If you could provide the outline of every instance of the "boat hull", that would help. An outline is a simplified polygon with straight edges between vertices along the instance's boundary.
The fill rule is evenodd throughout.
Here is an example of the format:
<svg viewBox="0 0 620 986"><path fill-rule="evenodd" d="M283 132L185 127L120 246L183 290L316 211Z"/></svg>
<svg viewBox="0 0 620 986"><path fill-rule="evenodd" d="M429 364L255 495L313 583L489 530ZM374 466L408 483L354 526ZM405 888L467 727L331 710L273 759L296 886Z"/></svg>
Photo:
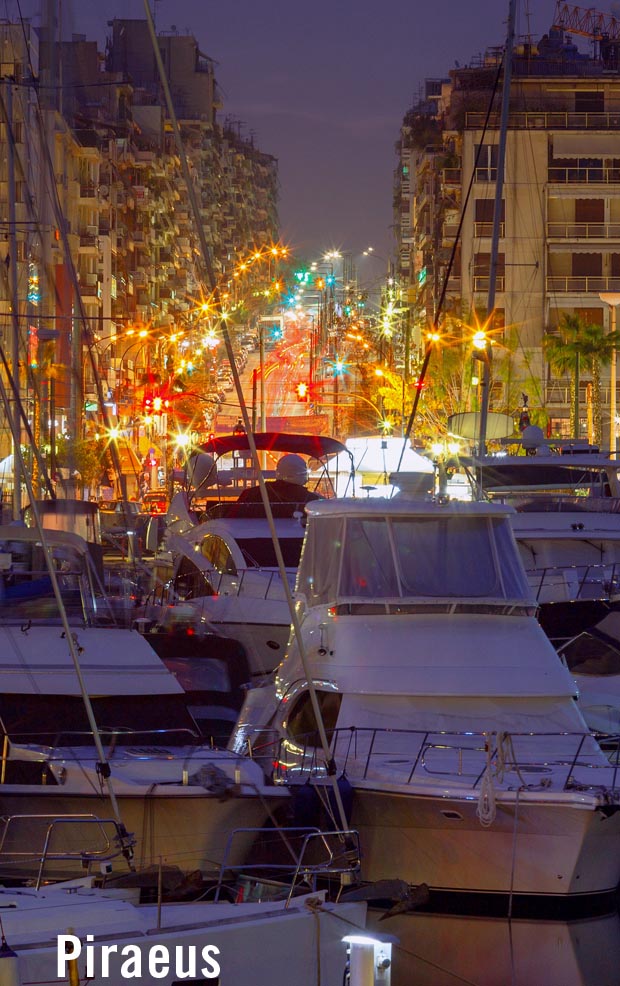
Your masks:
<svg viewBox="0 0 620 986"><path fill-rule="evenodd" d="M495 818L490 826L483 826L476 815L477 799L423 796L355 786L351 824L359 833L364 851L362 869L365 881L396 877L413 884L427 883L430 889L444 893L566 899L614 895L620 880L620 811L564 801L498 801Z"/></svg>
<svg viewBox="0 0 620 986"><path fill-rule="evenodd" d="M216 796L203 791L172 785L167 793L155 784L152 791L130 796L120 794L117 798L121 818L128 832L135 836L134 864L139 867L159 865L175 866L186 872L200 871L211 877L222 863L229 836L233 830L261 827L265 822L269 811L275 810L283 800L278 791L272 796ZM112 817L109 800L96 794L58 794L58 789L25 785L15 792L3 791L0 797L0 813L4 816L31 815L60 816L89 814L108 819ZM15 837L3 846L0 856L0 867L3 873L23 874L37 871L44 830L41 823L25 820L16 822ZM236 836L227 858L229 865L238 865L246 860L255 835L248 831ZM66 825L55 837L50 848L56 854L73 845L81 833ZM44 872L66 872L72 864L49 862ZM11 851L18 845L30 850L28 859ZM127 867L121 857L115 864L115 869ZM91 845L96 842L89 831Z"/></svg>

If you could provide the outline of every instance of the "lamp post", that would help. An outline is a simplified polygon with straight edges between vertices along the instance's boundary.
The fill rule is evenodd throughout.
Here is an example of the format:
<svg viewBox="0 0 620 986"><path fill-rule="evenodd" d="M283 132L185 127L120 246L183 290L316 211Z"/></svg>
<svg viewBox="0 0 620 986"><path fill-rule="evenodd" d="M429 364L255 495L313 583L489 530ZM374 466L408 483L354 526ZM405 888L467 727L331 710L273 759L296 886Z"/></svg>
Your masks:
<svg viewBox="0 0 620 986"><path fill-rule="evenodd" d="M611 352L610 369L610 452L613 458L617 453L616 401L617 365L617 352L614 345ZM617 306L620 305L620 292L601 292L598 297L610 307L610 332L615 334L616 328L616 314Z"/></svg>

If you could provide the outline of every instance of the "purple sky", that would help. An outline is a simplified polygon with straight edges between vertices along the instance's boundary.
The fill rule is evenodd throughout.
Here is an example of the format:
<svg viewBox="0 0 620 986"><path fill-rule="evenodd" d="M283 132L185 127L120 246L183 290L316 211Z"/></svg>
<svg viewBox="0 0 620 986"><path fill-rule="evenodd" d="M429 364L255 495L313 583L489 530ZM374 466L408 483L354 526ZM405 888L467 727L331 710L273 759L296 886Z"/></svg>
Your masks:
<svg viewBox="0 0 620 986"><path fill-rule="evenodd" d="M388 254L391 244L393 170L396 162L394 145L404 113L417 98L424 78L445 76L457 60L464 65L488 46L505 42L508 0L432 0L427 5L415 0L263 0L155 0L155 18L158 31L175 29L196 35L202 50L217 62L217 76L225 103L222 114L243 121L242 133L256 135L257 147L279 158L281 234L299 256L312 257L336 246L359 254L371 243L379 254ZM107 21L115 17L144 18L143 0L63 0L66 37L73 31L104 39ZM519 0L517 34L529 31L525 7L530 6L529 28L535 40L550 27L555 7L555 0ZM20 0L23 15L38 11L39 0ZM15 0L4 0L3 16L15 16Z"/></svg>

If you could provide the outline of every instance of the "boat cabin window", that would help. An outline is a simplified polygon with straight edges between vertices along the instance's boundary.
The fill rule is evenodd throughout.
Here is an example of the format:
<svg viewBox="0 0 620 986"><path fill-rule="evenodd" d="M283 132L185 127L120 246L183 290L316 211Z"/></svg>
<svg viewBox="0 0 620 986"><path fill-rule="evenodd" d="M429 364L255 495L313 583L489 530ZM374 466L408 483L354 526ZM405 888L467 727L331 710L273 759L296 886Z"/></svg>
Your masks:
<svg viewBox="0 0 620 986"><path fill-rule="evenodd" d="M237 575L237 569L230 550L223 539L214 535L207 535L202 542L201 547L201 553L213 566L220 574Z"/></svg>
<svg viewBox="0 0 620 986"><path fill-rule="evenodd" d="M420 597L476 599L493 597L506 600L529 599L531 595L507 518L491 518L475 516L396 516L388 518L353 516L345 518L344 529L335 527L333 518L326 523L315 517L309 526L307 546L301 564L298 589L306 594L311 603L330 602L337 598L387 598Z"/></svg>
<svg viewBox="0 0 620 986"><path fill-rule="evenodd" d="M198 734L197 728L185 705L185 695L166 694L162 695L128 695L91 697L94 714L104 745L143 746L155 744L162 747L189 745L194 743ZM94 741L81 696L3 693L0 697L0 728L15 743L28 743L56 746L68 745L91 746Z"/></svg>
<svg viewBox="0 0 620 986"><path fill-rule="evenodd" d="M239 539L237 543L248 567L269 568L277 568L278 564L272 540L271 538L249 538L247 539ZM289 568L298 568L303 540L303 536L290 538L280 538L279 543L285 566Z"/></svg>
<svg viewBox="0 0 620 986"><path fill-rule="evenodd" d="M300 745L309 746L321 746L320 737L309 692L306 690L294 699L287 718L286 729L290 738ZM316 694L328 741L329 742L336 726L342 698L341 694L336 692L317 690Z"/></svg>
<svg viewBox="0 0 620 986"><path fill-rule="evenodd" d="M576 674L599 676L616 676L620 674L620 642L615 644L610 640L587 631L579 635L561 649L560 654L565 659L570 671Z"/></svg>
<svg viewBox="0 0 620 986"><path fill-rule="evenodd" d="M0 542L0 611L4 616L19 619L61 619L42 545L33 542L16 540ZM81 588L85 575L83 557L70 545L51 545L50 550L60 590L68 617L85 618Z"/></svg>
<svg viewBox="0 0 620 986"><path fill-rule="evenodd" d="M173 586L176 593L183 599L188 599L199 598L215 594L215 590L207 578L207 574L199 569L193 562L186 558L182 558L179 563L178 569L173 581Z"/></svg>

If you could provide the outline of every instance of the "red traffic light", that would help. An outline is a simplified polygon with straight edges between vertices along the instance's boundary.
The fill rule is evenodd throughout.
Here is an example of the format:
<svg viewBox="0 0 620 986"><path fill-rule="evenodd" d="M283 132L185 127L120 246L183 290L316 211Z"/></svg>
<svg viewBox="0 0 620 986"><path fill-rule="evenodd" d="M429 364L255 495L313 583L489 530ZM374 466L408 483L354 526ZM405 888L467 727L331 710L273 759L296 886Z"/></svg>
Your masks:
<svg viewBox="0 0 620 986"><path fill-rule="evenodd" d="M297 399L301 401L308 401L308 386L306 382L301 382L297 384L296 389Z"/></svg>

